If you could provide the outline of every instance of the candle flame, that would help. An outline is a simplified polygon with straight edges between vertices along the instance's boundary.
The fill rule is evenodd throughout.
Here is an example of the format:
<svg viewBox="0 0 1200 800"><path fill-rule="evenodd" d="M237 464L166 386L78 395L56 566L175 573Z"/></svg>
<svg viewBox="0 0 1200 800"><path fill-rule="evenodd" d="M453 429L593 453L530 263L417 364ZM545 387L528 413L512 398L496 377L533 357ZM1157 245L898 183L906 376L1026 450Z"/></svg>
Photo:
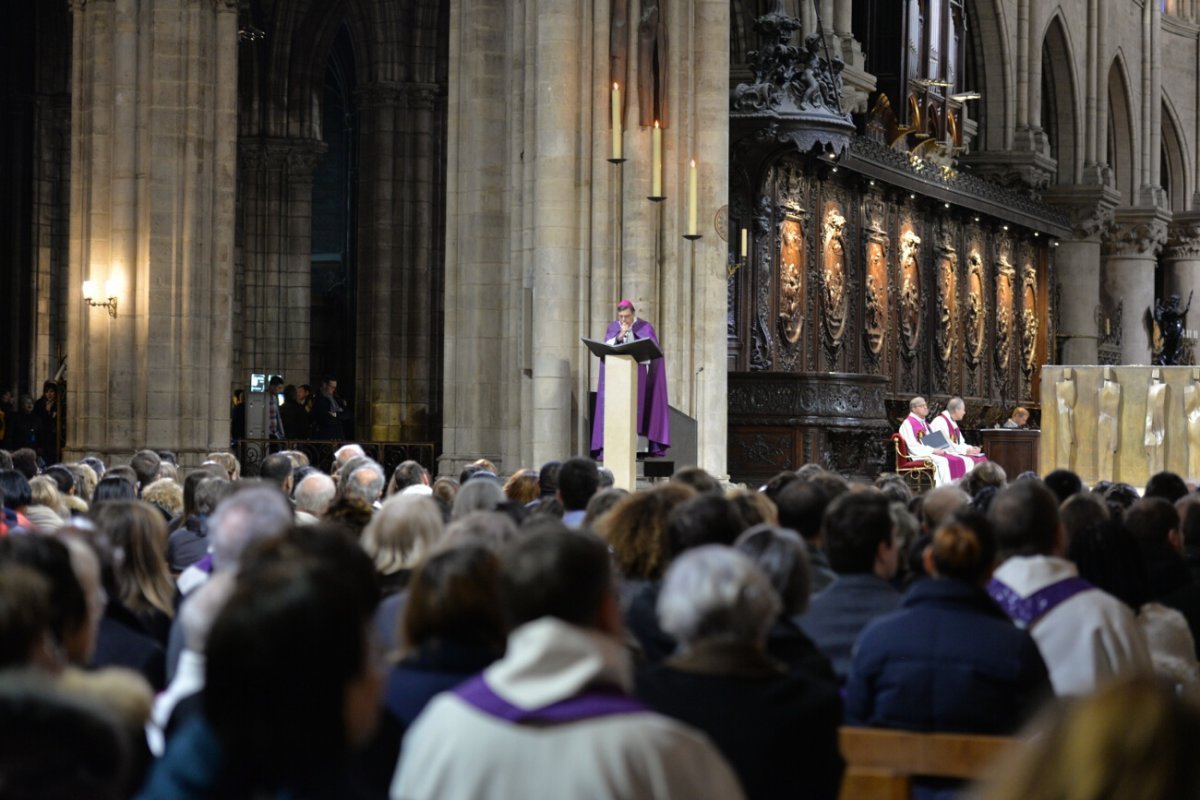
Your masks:
<svg viewBox="0 0 1200 800"><path fill-rule="evenodd" d="M654 125L655 129L657 129L660 127L659 122L658 120L655 120Z"/></svg>

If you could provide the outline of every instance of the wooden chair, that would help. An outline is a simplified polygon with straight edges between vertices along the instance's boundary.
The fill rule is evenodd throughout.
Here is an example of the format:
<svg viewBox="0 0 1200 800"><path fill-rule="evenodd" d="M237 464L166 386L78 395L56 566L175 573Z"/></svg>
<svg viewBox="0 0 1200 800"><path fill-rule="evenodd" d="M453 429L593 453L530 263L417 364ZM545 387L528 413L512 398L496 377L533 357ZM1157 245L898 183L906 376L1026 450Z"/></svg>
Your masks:
<svg viewBox="0 0 1200 800"><path fill-rule="evenodd" d="M893 433L890 438L893 444L895 456L895 472L913 483L915 488L918 493L922 491L923 482L927 477L929 484L929 488L934 488L936 471L933 462L929 458L913 459L909 456L906 444L899 433Z"/></svg>
<svg viewBox="0 0 1200 800"><path fill-rule="evenodd" d="M937 777L971 780L983 777L998 758L1017 744L1017 740L1007 737L965 734L928 734L894 730L843 726L839 732L841 752L847 766L839 796L840 800L910 800L913 777Z"/></svg>

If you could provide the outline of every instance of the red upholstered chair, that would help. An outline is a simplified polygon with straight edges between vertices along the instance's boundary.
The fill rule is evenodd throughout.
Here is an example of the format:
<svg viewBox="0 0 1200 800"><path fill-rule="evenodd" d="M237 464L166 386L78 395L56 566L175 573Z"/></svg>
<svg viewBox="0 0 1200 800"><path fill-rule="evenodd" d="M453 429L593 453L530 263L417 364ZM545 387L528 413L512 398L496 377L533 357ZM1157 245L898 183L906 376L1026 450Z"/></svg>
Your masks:
<svg viewBox="0 0 1200 800"><path fill-rule="evenodd" d="M892 433L891 438L895 454L895 472L910 481L918 492L922 491L923 482L927 477L931 489L935 484L935 467L930 459L912 459L908 453L906 444L899 433Z"/></svg>

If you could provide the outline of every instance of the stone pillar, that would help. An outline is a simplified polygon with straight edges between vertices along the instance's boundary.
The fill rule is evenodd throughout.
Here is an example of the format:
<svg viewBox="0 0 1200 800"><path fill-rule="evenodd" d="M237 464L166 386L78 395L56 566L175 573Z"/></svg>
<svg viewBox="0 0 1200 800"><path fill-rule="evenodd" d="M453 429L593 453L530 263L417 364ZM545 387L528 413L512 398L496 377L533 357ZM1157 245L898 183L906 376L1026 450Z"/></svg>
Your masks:
<svg viewBox="0 0 1200 800"><path fill-rule="evenodd" d="M433 142L441 137L440 88L437 84L407 83L371 83L358 88L362 150L359 192L356 403L358 436L378 441L426 441L436 436L429 413L441 380L434 354L440 345L441 321L436 287L440 283L441 237L434 208L445 202L439 192L441 162Z"/></svg>
<svg viewBox="0 0 1200 800"><path fill-rule="evenodd" d="M237 4L234 0L117 0L109 2L73 1L73 23L69 275L68 458L88 453L122 456L144 447L176 450L185 463L196 463L204 452L229 447L230 332L236 156ZM99 297L117 297L117 317L82 303L84 280L97 284Z"/></svg>
<svg viewBox="0 0 1200 800"><path fill-rule="evenodd" d="M1166 241L1168 216L1157 209L1119 209L1115 215L1115 229L1104 241L1104 256L1102 295L1103 301L1110 310L1123 306L1120 351L1122 365L1151 364L1152 350L1149 326L1146 321L1155 304L1154 275L1157 256Z"/></svg>
<svg viewBox="0 0 1200 800"><path fill-rule="evenodd" d="M1168 236L1162 259L1164 270L1164 294L1167 298L1172 294L1178 294L1182 304L1186 304L1190 295L1195 299L1200 295L1200 213L1192 212L1186 214L1176 215L1168 229ZM1190 312L1185 321L1185 327L1189 330L1200 330L1200 303L1196 312Z"/></svg>
<svg viewBox="0 0 1200 800"><path fill-rule="evenodd" d="M1111 187L1089 186L1059 186L1047 191L1043 196L1048 202L1067 207L1072 218L1074 237L1060 242L1054 253L1059 295L1057 329L1059 347L1058 363L1086 365L1098 363L1098 344L1101 333L1096 312L1101 302L1101 241L1103 234L1111 230L1113 212L1120 195Z"/></svg>
<svg viewBox="0 0 1200 800"><path fill-rule="evenodd" d="M837 48L845 64L842 74L843 84L842 104L845 111L859 113L868 111L868 100L876 85L875 76L868 72L865 55L859 42L855 39L852 29L853 0L835 0L833 23L832 27Z"/></svg>
<svg viewBox="0 0 1200 800"><path fill-rule="evenodd" d="M240 350L234 384L245 385L250 371L265 371L281 374L287 384L314 383L310 374L311 241L312 195L314 169L327 146L316 140L246 137L239 142L239 166L243 191L240 213L245 243L240 292L242 312L235 324L239 334ZM286 435L308 436L287 431Z"/></svg>

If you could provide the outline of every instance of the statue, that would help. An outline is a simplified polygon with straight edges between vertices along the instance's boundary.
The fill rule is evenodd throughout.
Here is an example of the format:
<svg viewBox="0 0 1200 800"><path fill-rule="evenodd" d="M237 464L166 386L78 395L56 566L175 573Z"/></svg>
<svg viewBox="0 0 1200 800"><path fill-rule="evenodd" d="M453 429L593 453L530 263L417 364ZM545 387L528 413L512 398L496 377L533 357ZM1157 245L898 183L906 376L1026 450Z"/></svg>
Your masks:
<svg viewBox="0 0 1200 800"><path fill-rule="evenodd" d="M1101 384L1098 393L1099 412L1097 426L1098 452L1098 480L1114 480L1114 459L1118 446L1119 422L1119 411L1121 396L1121 385L1116 380L1111 367L1105 367Z"/></svg>
<svg viewBox="0 0 1200 800"><path fill-rule="evenodd" d="M826 215L824 229L824 260L822 274L825 320L830 339L834 346L840 343L846 320L845 263L845 243L843 238L846 221L838 208L830 207Z"/></svg>
<svg viewBox="0 0 1200 800"><path fill-rule="evenodd" d="M1167 384L1162 380L1161 371L1154 369L1148 389L1147 406L1144 438L1150 474L1154 474L1164 469L1165 413Z"/></svg>
<svg viewBox="0 0 1200 800"><path fill-rule="evenodd" d="M1192 298L1192 293L1189 293L1189 298L1186 306L1180 310L1180 298L1178 294L1171 294L1165 306L1161 301L1156 301L1153 318L1162 341L1161 350L1153 361L1159 365L1180 365L1184 360L1183 337L1185 322Z"/></svg>
<svg viewBox="0 0 1200 800"><path fill-rule="evenodd" d="M1071 469L1071 459L1075 437L1073 411L1076 401L1076 385L1072 369L1068 367L1063 369L1061 379L1056 382L1057 433L1056 438L1056 455L1055 468Z"/></svg>

